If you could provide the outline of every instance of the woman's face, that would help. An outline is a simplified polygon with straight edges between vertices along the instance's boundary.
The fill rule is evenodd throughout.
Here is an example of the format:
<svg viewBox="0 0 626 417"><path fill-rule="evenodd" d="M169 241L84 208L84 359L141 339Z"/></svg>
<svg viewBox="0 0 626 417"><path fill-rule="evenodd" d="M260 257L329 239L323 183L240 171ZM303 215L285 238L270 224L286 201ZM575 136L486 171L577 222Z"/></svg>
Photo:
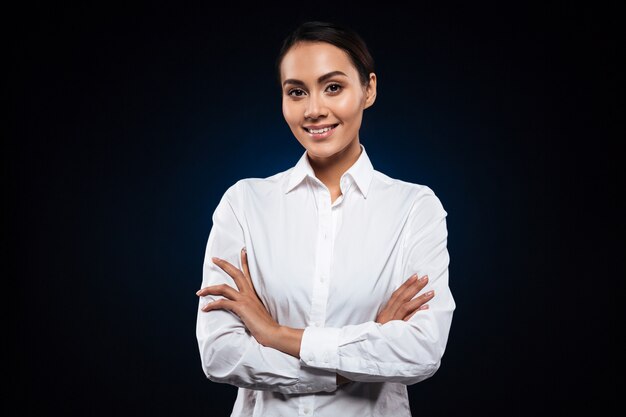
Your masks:
<svg viewBox="0 0 626 417"><path fill-rule="evenodd" d="M335 46L324 42L300 42L291 47L282 60L280 68L282 91L282 108L284 117L294 135L311 157L323 159L339 154L351 144L359 144L359 129L361 125L363 110L373 104L376 94L376 74L370 74L369 86L364 87L361 83L358 73L346 52Z"/></svg>

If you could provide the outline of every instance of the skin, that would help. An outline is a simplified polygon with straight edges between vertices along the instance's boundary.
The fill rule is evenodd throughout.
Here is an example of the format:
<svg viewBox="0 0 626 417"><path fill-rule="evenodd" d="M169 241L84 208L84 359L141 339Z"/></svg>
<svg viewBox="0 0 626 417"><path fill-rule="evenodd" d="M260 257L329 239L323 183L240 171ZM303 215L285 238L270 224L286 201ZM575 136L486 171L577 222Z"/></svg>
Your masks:
<svg viewBox="0 0 626 417"><path fill-rule="evenodd" d="M307 151L307 155L318 179L324 183L331 193L331 202L341 195L339 183L341 176L356 162L360 155L359 131L364 110L374 103L376 96L376 74L370 73L367 86L362 84L357 71L346 52L332 45L321 42L302 42L293 46L284 57L280 67L283 96L282 108L284 117L295 137ZM242 270L224 260L215 257L212 261L234 279L237 289L225 284L206 287L196 292L198 296L217 295L225 297L209 303L202 310L206 312L218 309L226 309L236 314L259 343L299 358L302 337L304 330L280 325L269 313L257 295L253 285L248 266L247 255L244 248L241 252ZM428 308L427 302L434 297L434 290L415 297L428 283L428 276L419 277L415 274L405 281L392 295L375 319L377 323L384 324L392 320L408 320L415 314ZM323 139L313 139L303 126L337 125L330 137ZM337 385L351 381L337 374Z"/></svg>
<svg viewBox="0 0 626 417"><path fill-rule="evenodd" d="M359 137L359 133L364 109L370 107L375 102L377 78L373 72L369 76L369 85L363 86L356 69L346 52L330 44L321 42L302 42L293 46L284 57L280 67L283 94L282 107L283 115L294 136L306 150L309 161L318 179L328 187L333 202L341 193L339 185L341 175L351 167L358 159L361 151ZM338 124L331 137L324 139L312 139L310 135L303 127L313 125L327 125ZM328 78L320 78L329 74L335 74Z"/></svg>

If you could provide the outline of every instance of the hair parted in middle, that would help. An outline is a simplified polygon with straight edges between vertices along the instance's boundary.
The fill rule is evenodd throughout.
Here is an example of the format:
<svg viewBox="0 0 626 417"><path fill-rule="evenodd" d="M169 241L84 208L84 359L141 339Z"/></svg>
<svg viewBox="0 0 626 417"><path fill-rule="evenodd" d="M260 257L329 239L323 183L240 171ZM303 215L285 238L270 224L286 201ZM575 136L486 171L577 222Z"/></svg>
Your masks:
<svg viewBox="0 0 626 417"><path fill-rule="evenodd" d="M347 53L350 59L357 70L362 85L367 86L369 83L370 73L374 73L374 60L366 44L359 34L347 27L332 23L316 21L309 21L301 24L286 37L283 42L276 61L276 71L278 81L280 85L280 66L284 57L288 53L289 49L300 42L325 42L335 46Z"/></svg>

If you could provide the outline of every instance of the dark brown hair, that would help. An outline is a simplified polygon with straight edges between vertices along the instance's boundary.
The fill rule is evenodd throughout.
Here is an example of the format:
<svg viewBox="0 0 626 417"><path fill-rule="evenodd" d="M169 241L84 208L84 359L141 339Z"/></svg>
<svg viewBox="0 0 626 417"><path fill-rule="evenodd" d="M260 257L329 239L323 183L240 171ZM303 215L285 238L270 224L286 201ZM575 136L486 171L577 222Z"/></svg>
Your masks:
<svg viewBox="0 0 626 417"><path fill-rule="evenodd" d="M284 57L291 47L300 42L325 42L335 46L341 49L347 53L358 72L361 83L365 86L369 84L369 74L374 72L374 61L364 41L356 32L349 28L332 23L315 21L310 21L301 24L284 39L276 63L276 68L277 78L280 84L280 66Z"/></svg>

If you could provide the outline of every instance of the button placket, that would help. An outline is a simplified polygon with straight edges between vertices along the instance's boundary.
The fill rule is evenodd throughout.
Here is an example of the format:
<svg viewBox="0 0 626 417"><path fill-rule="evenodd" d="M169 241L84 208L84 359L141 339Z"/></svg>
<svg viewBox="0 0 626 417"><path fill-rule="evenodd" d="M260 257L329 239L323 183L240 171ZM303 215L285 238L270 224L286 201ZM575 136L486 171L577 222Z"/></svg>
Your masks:
<svg viewBox="0 0 626 417"><path fill-rule="evenodd" d="M320 327L324 326L326 318L326 308L328 293L328 286L331 262L332 250L331 234L332 228L332 216L330 202L330 194L325 190L321 190L318 197L318 237L315 274L317 278L314 283L313 290L312 304L309 318L309 322L313 325Z"/></svg>
<svg viewBox="0 0 626 417"><path fill-rule="evenodd" d="M309 395L311 396L303 396L300 398L299 411L299 415L305 416L309 416L312 415L314 407L314 395Z"/></svg>
<svg viewBox="0 0 626 417"><path fill-rule="evenodd" d="M316 199L318 211L318 233L315 264L315 278L313 284L311 307L309 314L309 320L310 326L318 328L324 327L326 320L326 310L329 290L330 272L332 257L332 226L333 218L331 210L330 195L326 190L319 189L319 194ZM304 416L310 416L314 414L315 394L300 397L299 415ZM324 358L316 357L306 359L312 362L319 362L324 361Z"/></svg>

